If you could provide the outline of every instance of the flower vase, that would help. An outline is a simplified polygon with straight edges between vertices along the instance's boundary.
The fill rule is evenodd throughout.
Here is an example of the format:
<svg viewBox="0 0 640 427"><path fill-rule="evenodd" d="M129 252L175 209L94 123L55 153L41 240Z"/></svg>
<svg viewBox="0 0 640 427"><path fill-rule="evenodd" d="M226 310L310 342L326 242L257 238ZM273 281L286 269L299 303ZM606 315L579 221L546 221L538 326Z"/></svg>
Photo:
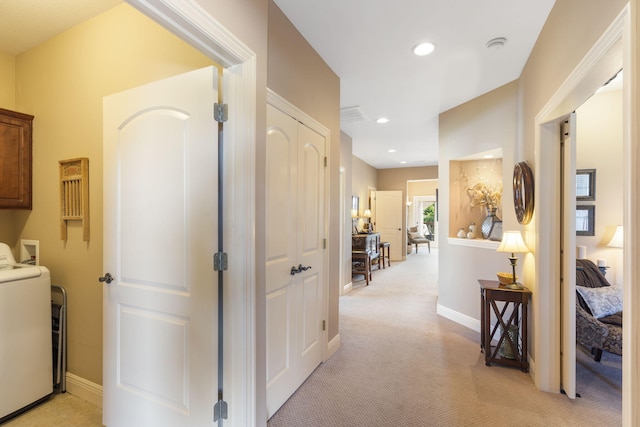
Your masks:
<svg viewBox="0 0 640 427"><path fill-rule="evenodd" d="M497 207L491 206L487 206L487 215L481 226L482 231L482 235L484 239L497 240L501 240L502 236L502 221L496 216Z"/></svg>

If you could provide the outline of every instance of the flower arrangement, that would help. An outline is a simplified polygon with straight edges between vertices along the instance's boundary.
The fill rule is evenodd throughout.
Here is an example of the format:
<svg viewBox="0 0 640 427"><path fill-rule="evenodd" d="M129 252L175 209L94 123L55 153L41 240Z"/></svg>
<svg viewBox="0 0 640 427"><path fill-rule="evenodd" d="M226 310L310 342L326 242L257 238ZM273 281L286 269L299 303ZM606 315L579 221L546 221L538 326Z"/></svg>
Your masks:
<svg viewBox="0 0 640 427"><path fill-rule="evenodd" d="M471 198L470 207L481 206L485 206L488 210L492 208L497 208L501 205L502 191L502 183L498 182L495 186L491 187L482 181L477 183L466 188L467 192Z"/></svg>

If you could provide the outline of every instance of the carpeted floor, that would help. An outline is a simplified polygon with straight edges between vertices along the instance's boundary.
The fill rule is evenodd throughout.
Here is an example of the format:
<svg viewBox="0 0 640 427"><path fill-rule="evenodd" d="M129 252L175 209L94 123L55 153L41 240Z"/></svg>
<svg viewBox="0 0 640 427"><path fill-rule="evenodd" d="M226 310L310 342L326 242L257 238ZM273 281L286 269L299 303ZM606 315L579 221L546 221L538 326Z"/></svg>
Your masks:
<svg viewBox="0 0 640 427"><path fill-rule="evenodd" d="M298 390L268 422L268 427L388 426L621 426L621 358L607 353L599 364L590 359L584 351L578 348L578 391L583 398L572 400L563 395L538 391L529 375L516 369L497 366L486 367L479 345L479 333L436 315L437 293L437 249L432 249L431 255L426 251L409 255L407 262L394 262L390 268L375 272L371 285L365 288L363 281L354 281L354 291L340 298L340 325L341 347L328 361L320 365Z"/></svg>

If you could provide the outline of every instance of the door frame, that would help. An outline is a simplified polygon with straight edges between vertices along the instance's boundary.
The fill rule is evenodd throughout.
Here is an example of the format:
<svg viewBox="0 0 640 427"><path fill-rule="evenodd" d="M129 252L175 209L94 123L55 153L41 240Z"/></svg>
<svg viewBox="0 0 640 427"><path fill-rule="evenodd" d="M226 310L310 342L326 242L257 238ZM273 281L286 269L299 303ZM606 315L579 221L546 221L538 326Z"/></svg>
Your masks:
<svg viewBox="0 0 640 427"><path fill-rule="evenodd" d="M225 164L230 167L224 173L229 190L224 193L224 217L233 219L234 227L225 227L226 252L234 255L229 257L224 298L224 305L234 310L225 310L225 347L224 360L234 362L224 364L224 379L225 399L228 404L228 415L235 425L261 425L266 412L263 370L258 364L256 341L265 333L256 330L256 277L255 267L256 251L254 238L255 230L255 211L246 207L255 205L257 57L255 53L193 0L124 0L129 4L215 61L223 67L223 99L229 106L229 116L235 118L225 123Z"/></svg>
<svg viewBox="0 0 640 427"><path fill-rule="evenodd" d="M267 103L300 122L323 137L325 141L325 157L329 162L328 149L330 146L330 130L294 105L267 87ZM324 209L322 213L324 217L324 233L326 245L323 254L323 268L322 299L321 303L323 318L327 320L329 315L329 264L328 251L329 245L327 237L329 232L329 181L330 177L328 171L328 162L324 174ZM322 340L322 362L326 361L337 348L337 347L329 351L328 332L328 328L324 328ZM338 333L334 339L339 342L340 337Z"/></svg>
<svg viewBox="0 0 640 427"><path fill-rule="evenodd" d="M434 194L433 196L414 196L413 198L411 210L413 214L414 223L415 222L416 216L421 217L420 212L417 207L418 204L422 202L432 202L437 210L437 198ZM434 230L433 235L434 239L431 243L431 247L438 247L437 242L438 241L437 237L439 234L437 215L434 221ZM408 223L406 227L409 227Z"/></svg>
<svg viewBox="0 0 640 427"><path fill-rule="evenodd" d="M623 351L623 425L636 425L640 420L636 403L640 397L638 372L639 332L638 325L640 304L640 291L631 286L640 278L640 266L632 262L637 258L638 242L638 221L640 217L640 200L635 196L640 189L638 166L640 162L640 152L637 146L637 114L636 43L636 5L626 5L609 27L537 115L535 121L535 138L536 214L534 223L536 240L534 248L546 248L535 252L535 282L537 286L533 303L535 350L534 355L535 365L533 377L537 387L545 391L560 392L560 306L559 289L556 285L559 274L559 251L554 244L559 229L560 217L559 197L548 189L557 187L559 180L559 152L557 145L560 138L559 120L573 111L604 82L618 71L620 63L625 73L623 89L624 163L624 227L625 237L624 264L624 311L629 314L624 317L623 329L625 344Z"/></svg>

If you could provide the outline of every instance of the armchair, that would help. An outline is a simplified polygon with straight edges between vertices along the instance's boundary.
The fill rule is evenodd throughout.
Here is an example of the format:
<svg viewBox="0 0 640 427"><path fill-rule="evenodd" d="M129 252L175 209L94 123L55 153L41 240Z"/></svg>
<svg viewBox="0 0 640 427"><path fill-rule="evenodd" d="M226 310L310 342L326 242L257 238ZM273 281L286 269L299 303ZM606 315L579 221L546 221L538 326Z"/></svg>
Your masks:
<svg viewBox="0 0 640 427"><path fill-rule="evenodd" d="M610 285L597 267L591 260L579 259L575 261L577 265L576 276L577 291L576 300L576 338L579 343L590 349L595 361L600 362L603 350L620 355L622 354L622 289Z"/></svg>
<svg viewBox="0 0 640 427"><path fill-rule="evenodd" d="M422 230L419 230L418 226L416 226L407 228L407 244L410 246L415 245L416 254L418 251L418 244L426 244L428 247L428 252L430 253L430 241L428 234L430 234L428 228L425 227L426 233Z"/></svg>

